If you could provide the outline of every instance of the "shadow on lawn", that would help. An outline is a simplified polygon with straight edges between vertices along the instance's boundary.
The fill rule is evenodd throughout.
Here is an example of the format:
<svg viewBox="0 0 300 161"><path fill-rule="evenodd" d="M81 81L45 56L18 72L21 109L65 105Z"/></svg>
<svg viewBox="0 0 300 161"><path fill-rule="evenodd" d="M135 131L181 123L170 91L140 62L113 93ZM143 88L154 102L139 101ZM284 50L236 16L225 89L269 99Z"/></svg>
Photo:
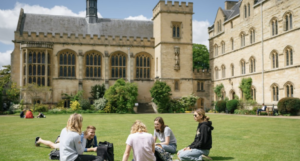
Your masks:
<svg viewBox="0 0 300 161"><path fill-rule="evenodd" d="M227 157L217 156L212 156L214 157L210 156L213 160L232 160L235 158L231 157Z"/></svg>

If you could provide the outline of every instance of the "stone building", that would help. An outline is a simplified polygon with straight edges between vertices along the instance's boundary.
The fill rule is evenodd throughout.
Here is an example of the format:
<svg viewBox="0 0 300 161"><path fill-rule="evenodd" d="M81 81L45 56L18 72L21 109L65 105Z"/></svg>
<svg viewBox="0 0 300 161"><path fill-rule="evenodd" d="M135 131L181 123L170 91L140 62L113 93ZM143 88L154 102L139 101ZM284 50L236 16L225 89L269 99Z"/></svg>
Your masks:
<svg viewBox="0 0 300 161"><path fill-rule="evenodd" d="M117 79L122 78L129 82L135 82L138 86L138 103L147 103L151 102L151 96L149 92L155 81L164 81L172 88L172 97L177 98L193 93L201 98L197 102L197 107L210 107L211 105L209 94L211 90L210 77L210 73L201 71L193 71L192 58L192 25L193 3L177 2L168 1L160 0L154 8L152 21L121 20L117 19L101 18L97 18L97 0L86 0L86 18L78 17L60 16L37 14L30 14L21 9L14 40L13 40L15 47L11 57L12 71L12 80L22 87L30 83L36 83L43 86L48 86L52 89L47 94L34 98L28 98L24 92L21 97L28 103L34 102L49 103L56 103L62 99L62 93L74 94L79 90L84 90L84 98L88 99L90 96L91 86L98 84L105 84L107 88L115 83Z"/></svg>
<svg viewBox="0 0 300 161"><path fill-rule="evenodd" d="M224 85L223 98L227 97L232 100L235 94L241 99L243 95L239 86L242 78L252 78L252 86L251 90L252 98L259 103L264 103L269 105L276 104L282 97L300 97L299 86L297 82L300 77L300 47L297 40L300 35L300 0L240 0L238 1L226 1L224 9L220 8L218 9L214 24L208 28L210 49L210 67L212 71L212 88L221 83ZM213 100L219 99L213 91L211 91L211 96Z"/></svg>

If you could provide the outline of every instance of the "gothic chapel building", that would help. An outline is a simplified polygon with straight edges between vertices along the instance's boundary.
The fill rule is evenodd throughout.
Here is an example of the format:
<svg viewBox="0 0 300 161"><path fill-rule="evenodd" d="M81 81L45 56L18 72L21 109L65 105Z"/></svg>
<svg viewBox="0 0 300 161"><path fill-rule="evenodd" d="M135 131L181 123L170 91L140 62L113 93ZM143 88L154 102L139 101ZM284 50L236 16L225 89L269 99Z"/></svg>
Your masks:
<svg viewBox="0 0 300 161"><path fill-rule="evenodd" d="M15 46L11 56L12 74L12 80L22 87L31 83L36 83L41 86L48 86L51 90L47 93L34 98L30 98L23 92L21 97L26 103L39 102L45 104L55 104L63 99L62 93L73 94L80 90L84 90L84 98L87 99L91 97L90 93L91 87L97 84L105 84L107 88L115 83L117 79L122 78L127 81L137 83L138 87L138 95L137 102L142 103L147 103L151 102L150 90L155 81L164 81L172 88L172 98L177 98L188 95L193 93L199 97L197 104L198 107L210 107L211 103L210 92L211 94L210 73L201 71L193 71L192 58L192 25L193 3L176 2L161 0L154 7L152 21L123 20L119 19L97 18L97 0L86 0L86 17L77 17L36 14L31 14L21 9L17 27L15 33L15 37L13 41Z"/></svg>

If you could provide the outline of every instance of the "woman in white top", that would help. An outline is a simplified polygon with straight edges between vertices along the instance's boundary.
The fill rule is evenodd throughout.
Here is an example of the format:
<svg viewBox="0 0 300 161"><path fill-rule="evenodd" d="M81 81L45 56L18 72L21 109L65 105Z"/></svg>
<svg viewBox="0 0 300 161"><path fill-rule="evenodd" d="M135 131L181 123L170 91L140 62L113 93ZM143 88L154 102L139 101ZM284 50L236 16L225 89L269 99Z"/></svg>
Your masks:
<svg viewBox="0 0 300 161"><path fill-rule="evenodd" d="M65 128L61 131L60 138L60 142L59 146L60 150L60 161L92 161L97 159L98 157L97 156L89 155L82 155L84 151L85 147L83 146L86 146L81 143L81 131L82 123L83 119L81 115L75 113L70 116L68 120L66 128Z"/></svg>
<svg viewBox="0 0 300 161"><path fill-rule="evenodd" d="M172 131L168 126L164 124L164 121L162 117L158 117L154 119L155 130L154 131L154 138L155 142L156 142L157 138L159 139L161 143L156 143L155 144L155 145L161 147L159 148L163 148L166 152L168 152L172 154L176 153L177 145L177 141Z"/></svg>
<svg viewBox="0 0 300 161"><path fill-rule="evenodd" d="M133 149L133 153L134 161L156 161L156 159L154 155L155 149L154 140L152 134L147 133L147 130L145 124L138 120L137 119L133 125L132 125L131 129L131 133L128 137L126 143L126 149L124 153L122 161L128 161L128 158L130 154L131 148Z"/></svg>

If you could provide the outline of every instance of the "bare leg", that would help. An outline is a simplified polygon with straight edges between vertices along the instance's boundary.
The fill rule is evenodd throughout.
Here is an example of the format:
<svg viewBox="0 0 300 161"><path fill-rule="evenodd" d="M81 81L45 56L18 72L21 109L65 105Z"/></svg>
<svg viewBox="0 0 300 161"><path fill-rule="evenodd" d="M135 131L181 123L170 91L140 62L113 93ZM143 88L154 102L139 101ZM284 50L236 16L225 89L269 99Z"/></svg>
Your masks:
<svg viewBox="0 0 300 161"><path fill-rule="evenodd" d="M47 146L49 146L49 147L54 149L55 147L55 143L52 142L47 140L44 140L40 138L39 139L37 142L37 143L41 143Z"/></svg>

